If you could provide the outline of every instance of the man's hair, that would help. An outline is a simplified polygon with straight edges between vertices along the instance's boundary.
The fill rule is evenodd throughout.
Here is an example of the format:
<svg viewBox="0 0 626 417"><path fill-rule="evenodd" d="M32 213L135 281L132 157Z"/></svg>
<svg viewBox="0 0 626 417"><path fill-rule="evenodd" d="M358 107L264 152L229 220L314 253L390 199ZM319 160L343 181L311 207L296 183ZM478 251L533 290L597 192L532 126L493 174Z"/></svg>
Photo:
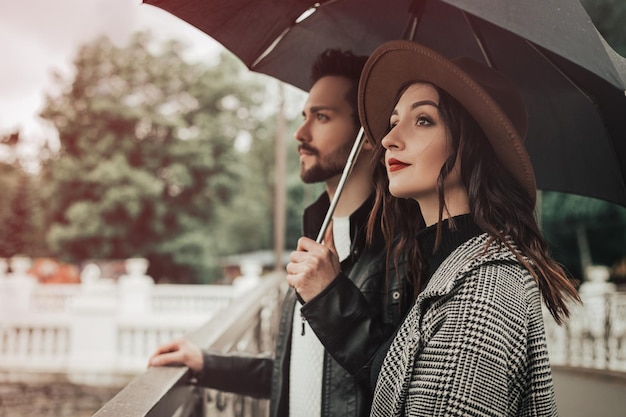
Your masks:
<svg viewBox="0 0 626 417"><path fill-rule="evenodd" d="M312 67L311 76L311 86L320 79L326 76L339 76L344 77L352 82L352 86L349 90L345 98L353 108L353 118L356 126L360 126L360 122L358 116L358 107L357 102L358 84L362 70L368 57L355 55L349 51L342 51L338 49L327 49L318 56Z"/></svg>

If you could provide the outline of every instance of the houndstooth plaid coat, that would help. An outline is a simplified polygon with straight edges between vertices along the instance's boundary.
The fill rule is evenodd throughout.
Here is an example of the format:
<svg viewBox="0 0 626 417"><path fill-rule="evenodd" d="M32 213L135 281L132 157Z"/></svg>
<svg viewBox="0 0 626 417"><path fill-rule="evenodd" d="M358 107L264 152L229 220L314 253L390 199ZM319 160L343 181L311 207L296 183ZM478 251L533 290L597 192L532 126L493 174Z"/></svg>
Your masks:
<svg viewBox="0 0 626 417"><path fill-rule="evenodd" d="M488 236L484 234L466 242L454 251L438 268L402 324L384 360L377 382L371 416L556 416L557 414L542 317L540 293L531 274L521 265L509 249L495 242L484 252Z"/></svg>

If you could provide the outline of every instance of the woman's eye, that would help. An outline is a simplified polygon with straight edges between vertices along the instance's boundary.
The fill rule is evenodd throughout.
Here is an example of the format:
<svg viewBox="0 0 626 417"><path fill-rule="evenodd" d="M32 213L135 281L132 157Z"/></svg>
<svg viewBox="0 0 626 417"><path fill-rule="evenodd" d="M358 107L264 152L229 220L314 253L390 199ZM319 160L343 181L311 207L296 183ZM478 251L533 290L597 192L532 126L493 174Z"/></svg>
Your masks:
<svg viewBox="0 0 626 417"><path fill-rule="evenodd" d="M329 117L324 114L318 113L316 115L317 119L321 121L325 121L329 120Z"/></svg>
<svg viewBox="0 0 626 417"><path fill-rule="evenodd" d="M416 125L421 126L425 126L433 124L431 120L428 118L423 116L419 116L416 121Z"/></svg>
<svg viewBox="0 0 626 417"><path fill-rule="evenodd" d="M398 121L396 120L392 120L391 122L390 120L389 126L389 130L393 129L398 123Z"/></svg>

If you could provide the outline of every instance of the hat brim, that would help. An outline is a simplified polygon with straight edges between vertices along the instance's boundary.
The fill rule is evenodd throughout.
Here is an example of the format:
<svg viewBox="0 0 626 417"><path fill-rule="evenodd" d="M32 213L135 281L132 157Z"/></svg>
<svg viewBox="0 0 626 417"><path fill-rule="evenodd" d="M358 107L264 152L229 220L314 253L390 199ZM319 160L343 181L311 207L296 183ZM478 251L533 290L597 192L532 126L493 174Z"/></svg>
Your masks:
<svg viewBox="0 0 626 417"><path fill-rule="evenodd" d="M400 88L413 81L421 81L431 83L446 91L460 103L474 118L485 133L496 155L503 165L520 183L534 202L536 201L536 185L534 173L528 154L523 144L523 139L526 133L526 112L521 98L512 83L501 74L491 68L486 80L479 67L489 68L468 59L453 62L433 50L411 41L398 40L387 42L376 49L370 56L364 67L360 80L358 95L358 110L361 123L367 136L378 143L388 132L390 115L395 105ZM496 101L492 95L497 95L503 85L516 92L513 98L509 93L505 100ZM489 84L490 92L483 88L485 82ZM482 75L481 84L474 79ZM513 115L514 120L510 119L509 114Z"/></svg>

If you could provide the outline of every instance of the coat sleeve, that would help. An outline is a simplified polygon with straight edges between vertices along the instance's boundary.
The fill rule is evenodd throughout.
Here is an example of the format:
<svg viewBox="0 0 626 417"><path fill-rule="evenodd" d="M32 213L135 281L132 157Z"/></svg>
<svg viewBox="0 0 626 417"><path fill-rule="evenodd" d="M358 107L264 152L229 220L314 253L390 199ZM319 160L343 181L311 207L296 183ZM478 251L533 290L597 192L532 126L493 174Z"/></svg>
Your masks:
<svg viewBox="0 0 626 417"><path fill-rule="evenodd" d="M374 291L362 292L345 274L340 273L336 279L321 293L302 307L301 312L329 354L343 367L354 376L369 383L369 372L371 361L379 346L389 338L395 328L395 324L383 311L386 306L384 287L384 283ZM384 277L376 277L375 279L384 279Z"/></svg>
<svg viewBox="0 0 626 417"><path fill-rule="evenodd" d="M198 385L223 391L260 398L269 398L271 393L271 381L273 362L272 358L264 355L224 354L206 351L202 353L204 362L202 371L196 377Z"/></svg>
<svg viewBox="0 0 626 417"><path fill-rule="evenodd" d="M527 298L523 275L528 274L516 265L483 265L466 277L460 287L445 298L433 301L424 313L420 331L424 347L417 353L412 371L406 404L406 415L455 416L500 416L517 415L527 391L528 360L527 356L529 311L531 311Z"/></svg>

